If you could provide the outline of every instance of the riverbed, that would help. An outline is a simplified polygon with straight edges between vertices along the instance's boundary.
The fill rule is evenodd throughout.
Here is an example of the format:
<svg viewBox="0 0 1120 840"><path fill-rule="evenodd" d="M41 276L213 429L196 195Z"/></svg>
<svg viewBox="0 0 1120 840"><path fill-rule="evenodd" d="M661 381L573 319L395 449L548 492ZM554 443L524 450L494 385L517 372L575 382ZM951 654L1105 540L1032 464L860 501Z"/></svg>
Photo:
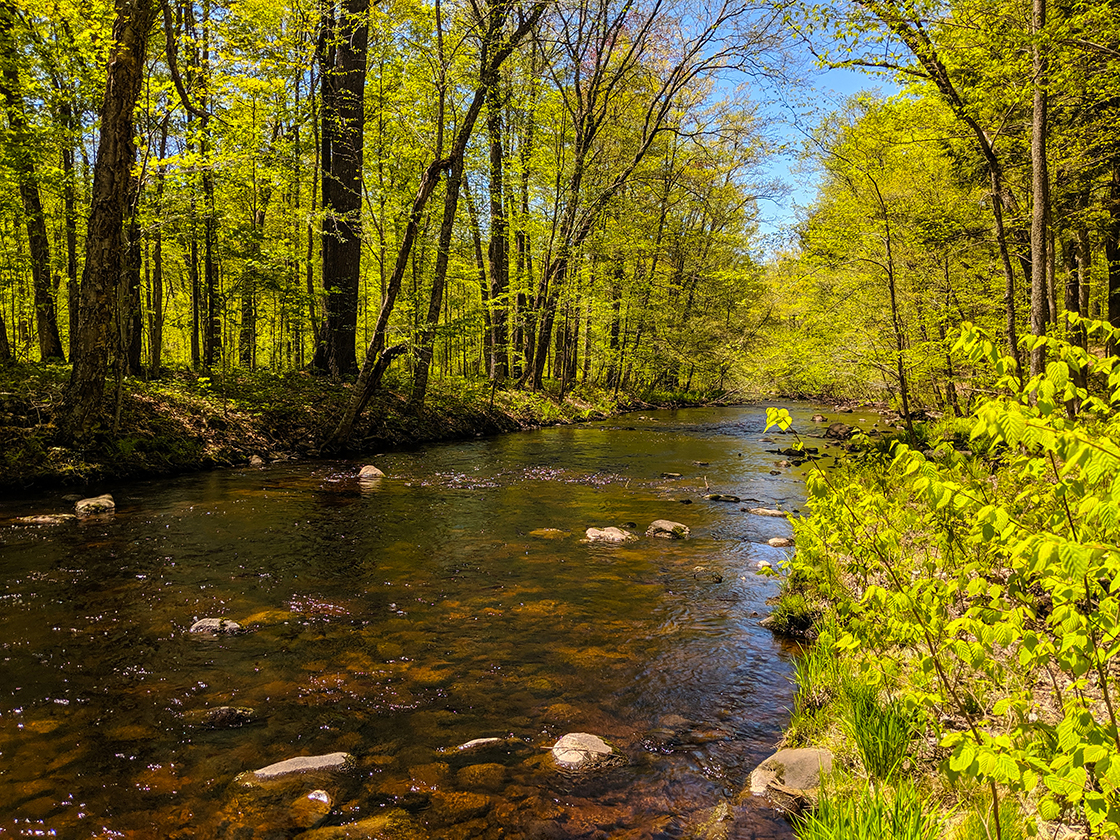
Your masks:
<svg viewBox="0 0 1120 840"><path fill-rule="evenodd" d="M76 837L293 837L315 823L330 826L383 820L387 837L475 838L673 838L687 836L726 804L728 838L790 838L789 825L760 800L736 800L752 767L774 750L792 704L792 649L758 625L778 584L756 573L760 560L778 565L790 549L770 548L767 539L791 534L786 519L750 514L752 506L798 511L804 499L803 468L776 467L793 438L764 433L764 406L637 413L610 420L382 454L369 460L386 474L370 483L356 479L360 462L287 462L94 489L115 496L116 513L52 526L13 525L12 517L71 510L60 492L0 502L0 835ZM259 795L242 784L245 773L298 755L352 755L345 772ZM590 772L563 772L550 759L551 744L570 731L592 733L608 741L619 760ZM639 538L623 545L584 542L586 528L625 528ZM246 632L214 636L187 632L202 617L237 621ZM657 518L688 526L686 540L648 539L643 532ZM811 406L794 405L794 427L813 433ZM208 711L225 706L247 710L234 721L207 720ZM314 788L318 812L292 811ZM740 502L710 501L711 493L738 496Z"/></svg>

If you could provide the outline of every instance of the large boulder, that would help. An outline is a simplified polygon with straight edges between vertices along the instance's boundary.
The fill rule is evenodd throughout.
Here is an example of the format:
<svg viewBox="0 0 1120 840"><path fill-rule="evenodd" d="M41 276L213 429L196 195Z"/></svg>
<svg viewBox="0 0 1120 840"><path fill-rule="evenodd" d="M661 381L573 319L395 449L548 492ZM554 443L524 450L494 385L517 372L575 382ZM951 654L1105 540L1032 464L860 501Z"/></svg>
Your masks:
<svg viewBox="0 0 1120 840"><path fill-rule="evenodd" d="M560 767L567 770L587 769L609 762L615 755L614 751L605 741L593 734L578 732L564 735L553 746L551 752L553 758Z"/></svg>
<svg viewBox="0 0 1120 840"><path fill-rule="evenodd" d="M792 539L785 537L772 537L766 543L771 547L779 548L792 547L794 546L794 542Z"/></svg>
<svg viewBox="0 0 1120 840"><path fill-rule="evenodd" d="M798 810L805 805L814 802L823 777L832 772L833 756L829 750L814 748L782 749L764 760L751 774L748 790L743 791L758 796L768 796L780 806L790 810Z"/></svg>
<svg viewBox="0 0 1120 840"><path fill-rule="evenodd" d="M88 516L115 512L115 503L113 497L109 494L104 494L100 496L81 499L75 503L75 513L79 516Z"/></svg>
<svg viewBox="0 0 1120 840"><path fill-rule="evenodd" d="M684 524L662 519L652 522L645 532L647 537L655 537L669 539L678 539L686 537L690 535L690 529Z"/></svg>
<svg viewBox="0 0 1120 840"><path fill-rule="evenodd" d="M603 529L589 528L586 530L585 541L590 542L621 543L629 542L637 539L633 534L628 531L615 527L608 527Z"/></svg>

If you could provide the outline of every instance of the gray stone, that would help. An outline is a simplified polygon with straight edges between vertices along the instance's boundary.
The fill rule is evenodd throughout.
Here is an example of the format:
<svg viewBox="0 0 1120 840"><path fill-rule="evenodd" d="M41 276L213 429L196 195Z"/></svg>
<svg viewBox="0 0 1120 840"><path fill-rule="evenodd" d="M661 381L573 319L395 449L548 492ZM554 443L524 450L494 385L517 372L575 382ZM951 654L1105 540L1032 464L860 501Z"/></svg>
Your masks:
<svg viewBox="0 0 1120 840"><path fill-rule="evenodd" d="M614 527L608 527L603 529L589 528L586 530L585 541L590 542L624 543L637 539L633 534L625 530Z"/></svg>
<svg viewBox="0 0 1120 840"><path fill-rule="evenodd" d="M299 756L269 765L263 768L242 775L248 783L254 781L261 782L272 781L295 775L313 773L335 773L345 771L351 768L354 762L353 756L343 751L329 754L314 756Z"/></svg>
<svg viewBox="0 0 1120 840"><path fill-rule="evenodd" d="M750 508L748 512L755 515L770 517L775 517L788 518L788 512L775 509L765 508L760 507L758 508Z"/></svg>
<svg viewBox="0 0 1120 840"><path fill-rule="evenodd" d="M780 750L765 760L751 773L749 788L751 794L764 795L777 790L789 796L795 792L808 794L820 787L821 776L826 776L832 771L833 755L829 750L813 748L796 748Z"/></svg>
<svg viewBox="0 0 1120 840"><path fill-rule="evenodd" d="M234 621L222 618L205 618L196 620L189 629L189 633L212 635L234 634L242 631L241 625Z"/></svg>
<svg viewBox="0 0 1120 840"><path fill-rule="evenodd" d="M75 505L75 511L78 516L87 516L107 513L111 513L115 511L115 503L112 496L108 494L79 500Z"/></svg>
<svg viewBox="0 0 1120 840"><path fill-rule="evenodd" d="M653 522L647 529L645 533L647 537L656 537L670 539L678 539L690 536L690 529L683 524L663 519L660 519Z"/></svg>
<svg viewBox="0 0 1120 840"><path fill-rule="evenodd" d="M741 501L739 497L728 494L711 493L705 496L706 499L714 501L737 503Z"/></svg>
<svg viewBox="0 0 1120 840"><path fill-rule="evenodd" d="M795 545L792 539L784 537L775 537L768 540L767 544L772 547L779 548L791 547Z"/></svg>
<svg viewBox="0 0 1120 840"><path fill-rule="evenodd" d="M578 732L564 735L554 745L551 752L555 761L564 769L581 769L599 764L611 758L614 754L613 749L598 736L587 733Z"/></svg>
<svg viewBox="0 0 1120 840"><path fill-rule="evenodd" d="M460 753L471 753L502 745L506 743L506 739L497 737L486 737L473 739L458 746L454 749Z"/></svg>
<svg viewBox="0 0 1120 840"><path fill-rule="evenodd" d="M821 423L826 421L826 419L823 415L819 414L814 414L811 419L815 423Z"/></svg>
<svg viewBox="0 0 1120 840"><path fill-rule="evenodd" d="M385 477L385 473L374 465L365 465L361 467L358 476L359 480L370 481Z"/></svg>
<svg viewBox="0 0 1120 840"><path fill-rule="evenodd" d="M837 422L830 425L825 432L825 437L840 440L846 440L852 436L854 432L853 428L847 424L841 422Z"/></svg>

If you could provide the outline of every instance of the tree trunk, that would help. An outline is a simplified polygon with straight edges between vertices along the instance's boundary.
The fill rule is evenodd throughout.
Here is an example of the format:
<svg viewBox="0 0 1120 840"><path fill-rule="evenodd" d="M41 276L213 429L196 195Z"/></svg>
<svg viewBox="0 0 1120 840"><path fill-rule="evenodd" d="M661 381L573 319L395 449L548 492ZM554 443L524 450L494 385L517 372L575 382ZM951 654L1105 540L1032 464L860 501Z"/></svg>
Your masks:
<svg viewBox="0 0 1120 840"><path fill-rule="evenodd" d="M60 411L60 428L64 436L74 439L87 435L99 413L110 344L110 327L116 303L116 292L124 258L123 224L129 193L128 185L135 154L132 118L141 87L147 43L157 11L153 0L116 0L116 16L107 70L107 82L100 114L100 138L94 171L85 265L82 282L79 332L69 389Z"/></svg>
<svg viewBox="0 0 1120 840"><path fill-rule="evenodd" d="M324 218L322 238L323 287L326 298L326 332L323 336L324 352L319 358L320 365L336 376L350 376L357 372L356 351L357 311L361 269L362 228L362 177L365 112L364 105L368 35L369 0L342 0L336 21L334 3L324 3L319 55L321 79L322 161L321 165Z"/></svg>
<svg viewBox="0 0 1120 840"><path fill-rule="evenodd" d="M26 120L18 70L15 63L20 54L15 45L13 30L17 11L10 0L3 0L0 4L0 59L3 63L3 70L0 74L0 94L3 98L10 131L6 141L7 155L16 173L28 237L40 358L44 361L65 361L58 328L48 233L41 199L30 130Z"/></svg>
<svg viewBox="0 0 1120 840"><path fill-rule="evenodd" d="M468 178L464 175L462 182L463 195L467 206L469 224L471 232L477 272L479 283L484 323L484 345L483 349L484 359L489 360L492 356L493 335L489 293L489 285L486 273L486 263L483 253L478 212L471 197Z"/></svg>
<svg viewBox="0 0 1120 840"><path fill-rule="evenodd" d="M1105 252L1107 267L1106 313L1108 322L1115 328L1120 329L1120 163L1115 163L1113 167L1109 198L1109 210L1110 214L1105 239ZM1106 344L1106 352L1110 355L1116 355L1119 343L1114 339L1109 339Z"/></svg>
<svg viewBox="0 0 1120 840"><path fill-rule="evenodd" d="M1040 41L1046 22L1046 0L1032 0L1032 48L1033 94L1031 150L1032 185L1032 210L1030 236L1031 264L1031 331L1035 337L1045 335L1048 309L1047 276L1049 238L1047 226L1049 215L1049 176L1047 166L1047 59ZM1038 346L1031 352L1030 371L1032 376L1042 373L1045 361L1044 346Z"/></svg>
<svg viewBox="0 0 1120 840"><path fill-rule="evenodd" d="M490 142L489 152L490 174L489 188L491 227L488 252L493 313L493 334L490 378L500 382L509 376L508 320L509 262L508 224L504 204L504 155L502 131L502 96L500 75L496 75L487 92L487 124Z"/></svg>
<svg viewBox="0 0 1120 840"><path fill-rule="evenodd" d="M122 370L125 374L135 376L143 372L141 363L143 324L141 301L142 238L139 220L139 198L140 186L137 178L133 178L130 199L131 206L128 220L125 265L121 277L119 323L119 332L123 365Z"/></svg>
<svg viewBox="0 0 1120 840"><path fill-rule="evenodd" d="M463 172L463 155L455 155L452 160L452 165L447 177L444 210L440 230L427 319L420 332L416 367L410 403L412 411L419 413L422 409L427 387L430 367L433 356L435 335L438 325L446 283L450 246Z"/></svg>

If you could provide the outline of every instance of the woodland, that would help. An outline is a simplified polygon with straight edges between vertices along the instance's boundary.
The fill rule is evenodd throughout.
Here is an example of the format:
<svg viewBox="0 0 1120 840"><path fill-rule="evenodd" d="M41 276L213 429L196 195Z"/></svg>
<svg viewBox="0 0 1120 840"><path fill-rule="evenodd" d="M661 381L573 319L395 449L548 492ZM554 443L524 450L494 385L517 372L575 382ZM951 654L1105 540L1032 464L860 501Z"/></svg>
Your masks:
<svg viewBox="0 0 1120 840"><path fill-rule="evenodd" d="M857 435L851 468L815 475L776 613L795 617L818 642L799 664L799 692L787 742L834 745L851 774L797 829L803 837L1120 837L1120 727L1116 719L1120 545L1120 365L1120 20L1115 5L1033 0L855 0L816 5L796 0L381 0L0 0L0 98L4 112L0 202L0 366L6 469L33 450L46 459L122 433L121 401L152 402L171 386L220 392L227 406L266 378L314 415L324 452L350 443L368 405L389 393L400 416L422 417L439 388L479 403L518 400L735 399L766 394L890 405L905 429L891 440ZM798 108L800 174L816 193L778 240L760 235L765 200L781 192L767 163L782 144L774 92L795 100L807 65L863 70L894 93L859 93L831 112Z"/></svg>

